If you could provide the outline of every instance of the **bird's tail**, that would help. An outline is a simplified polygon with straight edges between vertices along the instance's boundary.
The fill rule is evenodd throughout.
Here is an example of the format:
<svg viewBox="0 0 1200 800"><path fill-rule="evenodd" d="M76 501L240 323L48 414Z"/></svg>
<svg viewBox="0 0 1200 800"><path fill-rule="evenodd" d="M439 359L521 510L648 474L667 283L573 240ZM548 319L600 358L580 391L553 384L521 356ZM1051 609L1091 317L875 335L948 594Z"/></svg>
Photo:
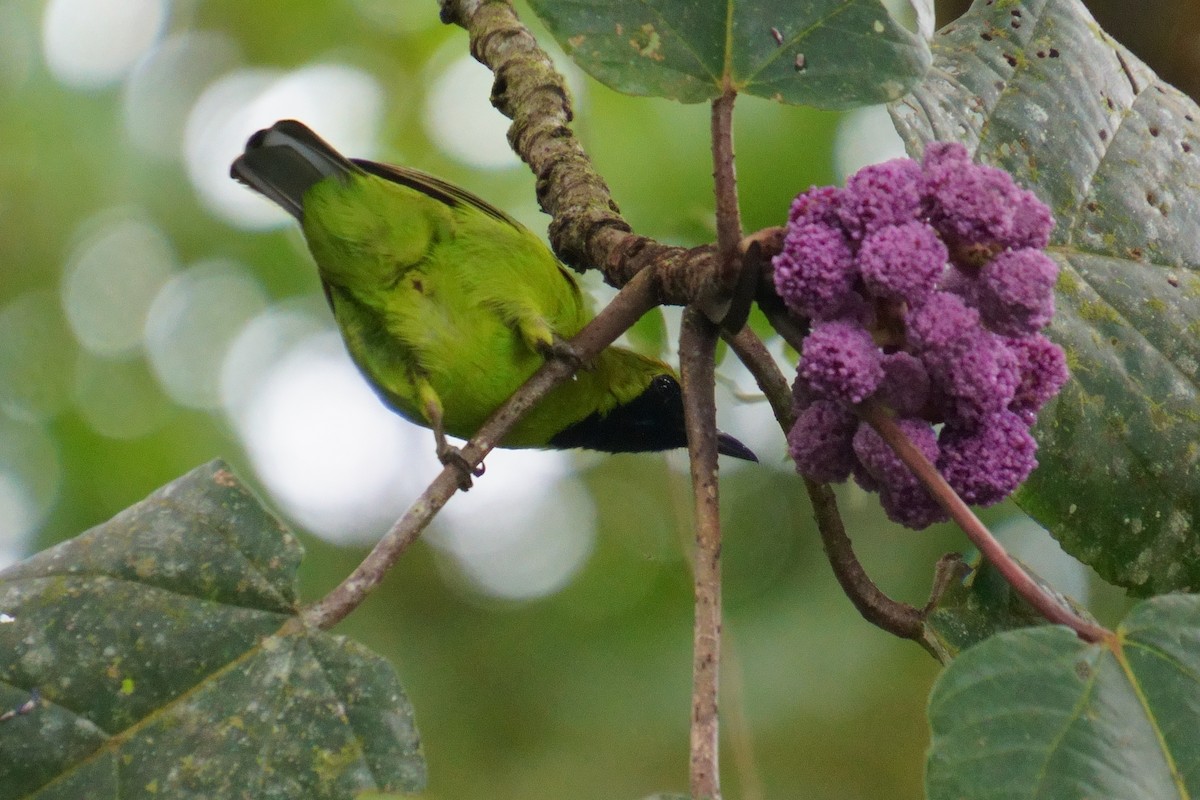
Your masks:
<svg viewBox="0 0 1200 800"><path fill-rule="evenodd" d="M351 174L361 173L361 169L343 156L306 126L296 120L280 120L269 128L260 130L251 136L245 147L244 153L235 160L230 171L231 176L279 205L299 220L303 217L303 196L311 186L329 177L336 176L343 180Z"/></svg>

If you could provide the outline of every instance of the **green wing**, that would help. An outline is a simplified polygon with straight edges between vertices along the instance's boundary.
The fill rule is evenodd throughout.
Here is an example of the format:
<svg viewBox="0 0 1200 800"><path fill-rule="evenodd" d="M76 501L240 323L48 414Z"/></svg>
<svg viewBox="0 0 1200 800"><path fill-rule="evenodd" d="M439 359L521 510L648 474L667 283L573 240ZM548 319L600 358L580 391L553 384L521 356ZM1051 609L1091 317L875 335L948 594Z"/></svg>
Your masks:
<svg viewBox="0 0 1200 800"><path fill-rule="evenodd" d="M409 187L450 207L463 205L471 207L494 219L522 230L522 225L504 212L472 193L432 175L418 170L361 159L351 159L352 162L367 172L392 182Z"/></svg>

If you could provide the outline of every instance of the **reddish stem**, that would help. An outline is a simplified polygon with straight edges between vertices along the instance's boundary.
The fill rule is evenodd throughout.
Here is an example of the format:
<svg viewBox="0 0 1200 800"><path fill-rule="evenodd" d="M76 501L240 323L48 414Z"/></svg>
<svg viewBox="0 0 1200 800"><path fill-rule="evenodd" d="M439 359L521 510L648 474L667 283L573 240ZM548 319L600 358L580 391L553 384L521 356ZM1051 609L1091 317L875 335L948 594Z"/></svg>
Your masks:
<svg viewBox="0 0 1200 800"><path fill-rule="evenodd" d="M1051 622L1068 626L1083 640L1094 643L1111 639L1115 635L1103 627L1082 618L1064 606L1028 575L996 539L923 454L906 436L885 408L878 401L868 400L856 408L860 416L873 427L924 485L935 499L961 528L986 559L991 562L1018 594L1031 606Z"/></svg>

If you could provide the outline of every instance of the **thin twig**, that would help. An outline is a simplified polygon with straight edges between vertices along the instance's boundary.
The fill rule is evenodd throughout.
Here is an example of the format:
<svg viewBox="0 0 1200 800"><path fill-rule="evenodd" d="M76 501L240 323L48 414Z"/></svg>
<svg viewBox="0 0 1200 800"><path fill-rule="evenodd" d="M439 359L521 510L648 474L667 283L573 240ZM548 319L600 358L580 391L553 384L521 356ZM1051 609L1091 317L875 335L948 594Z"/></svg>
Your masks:
<svg viewBox="0 0 1200 800"><path fill-rule="evenodd" d="M805 479L805 486L811 502L826 555L836 579L851 602L866 620L898 637L922 641L924 634L924 616L921 611L908 604L894 600L875 585L856 556L837 509L835 496L830 486Z"/></svg>
<svg viewBox="0 0 1200 800"><path fill-rule="evenodd" d="M379 585L388 571L460 486L459 467L447 466L383 537L353 572L323 598L305 608L302 614L305 624L328 630L361 604L373 589ZM547 362L493 414L460 452L470 467L476 467L515 424L552 389L573 374L573 365L564 360L554 359ZM584 364L610 344L651 308L657 304L652 270L640 274L622 289L612 301L570 342Z"/></svg>
<svg viewBox="0 0 1200 800"><path fill-rule="evenodd" d="M892 599L875 585L857 558L837 508L835 495L828 485L804 480L824 550L832 570L844 592L858 611L867 621L899 637L924 642L924 612L908 604ZM757 336L747 329L732 337L726 337L734 352L747 367L768 399L775 415L785 433L790 430L795 421L791 389L775 362ZM785 316L783 326L786 330L795 325Z"/></svg>
<svg viewBox="0 0 1200 800"><path fill-rule="evenodd" d="M692 482L696 543L694 570L695 611L690 773L691 796L697 800L718 800L720 793L718 750L719 729L718 704L721 622L720 530L715 423L715 379L714 362L717 328L700 311L690 307L685 310L680 345L680 358Z"/></svg>
<svg viewBox="0 0 1200 800"><path fill-rule="evenodd" d="M1070 627L1083 641L1096 642L1111 640L1114 634L1101 626L1081 618L1048 593L1022 569L945 480L919 449L908 439L883 406L876 401L868 400L856 408L861 417L873 427L924 485L935 499L963 530L971 541L1023 599L1049 621Z"/></svg>

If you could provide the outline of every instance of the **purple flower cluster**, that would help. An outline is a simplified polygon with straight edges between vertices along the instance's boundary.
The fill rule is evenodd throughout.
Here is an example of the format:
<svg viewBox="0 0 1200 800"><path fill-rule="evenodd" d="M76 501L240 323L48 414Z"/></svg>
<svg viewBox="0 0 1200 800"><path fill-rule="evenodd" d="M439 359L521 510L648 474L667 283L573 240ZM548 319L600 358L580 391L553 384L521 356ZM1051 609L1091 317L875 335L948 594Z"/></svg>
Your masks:
<svg viewBox="0 0 1200 800"><path fill-rule="evenodd" d="M1053 317L1057 264L1043 252L1055 224L1049 210L1033 193L1016 186L1006 171L972 163L964 147L956 143L932 143L921 163L904 158L866 167L850 178L844 189L816 186L793 201L783 248L773 261L776 290L791 312L812 322L803 346L794 392L798 419L789 436L789 451L802 475L825 483L853 478L867 490L879 492L884 509L892 519L916 530L947 518L944 512L871 427L860 423L851 406L873 397L895 412L900 427L967 502L990 506L1010 494L1036 466L1036 444L1029 431L1039 409L1065 384L1067 373L1063 351L1039 332Z"/></svg>

